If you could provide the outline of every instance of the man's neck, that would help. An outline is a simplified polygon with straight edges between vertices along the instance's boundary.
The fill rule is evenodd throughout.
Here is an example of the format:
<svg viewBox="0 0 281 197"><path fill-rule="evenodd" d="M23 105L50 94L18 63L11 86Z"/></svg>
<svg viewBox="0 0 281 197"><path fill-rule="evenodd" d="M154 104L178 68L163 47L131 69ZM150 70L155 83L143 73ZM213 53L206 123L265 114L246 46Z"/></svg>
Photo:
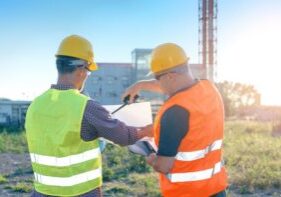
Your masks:
<svg viewBox="0 0 281 197"><path fill-rule="evenodd" d="M66 78L63 78L59 77L57 81L57 85L71 86L76 89L78 89L78 87L74 84L76 83L72 83L74 82Z"/></svg>
<svg viewBox="0 0 281 197"><path fill-rule="evenodd" d="M187 78L182 80L175 86L175 87L171 93L169 94L169 98L170 97L176 94L181 91L189 88L195 84L198 81L192 78Z"/></svg>

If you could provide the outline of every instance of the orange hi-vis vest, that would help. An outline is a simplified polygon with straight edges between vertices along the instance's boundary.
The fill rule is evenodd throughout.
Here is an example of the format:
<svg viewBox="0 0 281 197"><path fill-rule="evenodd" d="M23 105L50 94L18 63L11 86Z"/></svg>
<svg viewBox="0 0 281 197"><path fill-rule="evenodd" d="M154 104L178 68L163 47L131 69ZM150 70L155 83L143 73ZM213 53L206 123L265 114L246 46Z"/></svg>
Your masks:
<svg viewBox="0 0 281 197"><path fill-rule="evenodd" d="M160 136L160 125L162 116L166 110L175 105L181 106L189 112L189 130L181 142L172 168L168 174L160 174L160 185L163 197L205 197L210 196L224 190L227 186L227 175L222 163L222 144L224 125L224 112L222 100L219 93L212 83L206 80L202 80L188 89L180 92L168 99L160 109L156 117L154 127L154 135L156 144L158 147Z"/></svg>

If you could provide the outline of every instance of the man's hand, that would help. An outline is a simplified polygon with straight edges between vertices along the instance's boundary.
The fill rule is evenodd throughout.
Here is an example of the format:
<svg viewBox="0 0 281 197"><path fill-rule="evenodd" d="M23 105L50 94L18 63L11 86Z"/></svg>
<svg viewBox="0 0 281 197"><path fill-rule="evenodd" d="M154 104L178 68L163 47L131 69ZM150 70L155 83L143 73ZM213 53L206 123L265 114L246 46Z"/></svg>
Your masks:
<svg viewBox="0 0 281 197"><path fill-rule="evenodd" d="M153 167L156 161L157 157L155 153L154 153L150 154L150 155L146 157L146 160L149 165Z"/></svg>
<svg viewBox="0 0 281 197"><path fill-rule="evenodd" d="M154 80L147 80L139 81L134 84L128 88L122 96L122 99L123 101L126 96L130 95L130 98L128 102L129 104L134 102L134 99L136 95L139 95L140 91L144 90L153 92L162 93L163 93L163 91L158 81L153 79Z"/></svg>
<svg viewBox="0 0 281 197"><path fill-rule="evenodd" d="M129 99L128 103L130 104L134 102L135 101L134 98L136 98L137 95L139 95L139 93L141 90L140 84L142 83L138 82L134 84L128 88L127 88L125 92L122 96L122 100L124 100L128 95L130 96Z"/></svg>
<svg viewBox="0 0 281 197"><path fill-rule="evenodd" d="M138 134L139 138L148 137L153 137L153 125L151 124L144 127L141 127L139 131L138 129Z"/></svg>
<svg viewBox="0 0 281 197"><path fill-rule="evenodd" d="M174 163L175 158L173 157L168 157L156 155L154 152L147 157L146 158L147 163L151 166L152 166L155 171L165 174L168 174L172 168Z"/></svg>

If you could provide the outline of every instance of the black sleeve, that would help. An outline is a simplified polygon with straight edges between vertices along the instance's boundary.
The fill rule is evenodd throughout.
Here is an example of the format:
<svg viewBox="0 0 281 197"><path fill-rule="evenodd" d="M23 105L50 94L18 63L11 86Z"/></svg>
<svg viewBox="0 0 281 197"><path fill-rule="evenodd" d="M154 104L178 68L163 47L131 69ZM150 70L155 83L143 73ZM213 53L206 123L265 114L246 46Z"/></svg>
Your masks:
<svg viewBox="0 0 281 197"><path fill-rule="evenodd" d="M176 155L178 151L177 151L182 139L187 133L189 129L189 112L185 109L177 105L170 107L163 115L161 120L160 133L159 147L158 150L157 155L164 156L172 157Z"/></svg>

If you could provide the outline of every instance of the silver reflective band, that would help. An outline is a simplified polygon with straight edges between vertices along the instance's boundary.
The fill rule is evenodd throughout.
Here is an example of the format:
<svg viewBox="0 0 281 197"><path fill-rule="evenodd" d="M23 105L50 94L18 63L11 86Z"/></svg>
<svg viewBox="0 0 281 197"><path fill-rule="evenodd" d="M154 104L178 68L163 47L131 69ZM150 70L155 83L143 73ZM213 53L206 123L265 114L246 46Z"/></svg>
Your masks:
<svg viewBox="0 0 281 197"><path fill-rule="evenodd" d="M64 157L57 157L41 155L33 153L30 153L31 161L34 163L50 166L54 166L58 167L69 166L86 161L97 158L100 154L100 150L101 149L97 148L78 154Z"/></svg>
<svg viewBox="0 0 281 197"><path fill-rule="evenodd" d="M210 179L213 175L219 173L221 170L222 164L223 163L219 162L215 164L214 168L212 168L205 170L192 172L182 173L172 173L167 175L167 178L172 182L186 182L203 180Z"/></svg>
<svg viewBox="0 0 281 197"><path fill-rule="evenodd" d="M175 158L177 159L175 160L187 161L191 161L199 159L204 158L209 152L221 149L222 145L222 140L217 140L210 145L205 148L206 149L190 152L178 152Z"/></svg>
<svg viewBox="0 0 281 197"><path fill-rule="evenodd" d="M101 177L102 171L101 173L101 168L99 168L97 169L83 173L69 177L55 177L47 176L35 173L34 172L35 180L36 181L42 184L52 186L71 186L86 182L97 178Z"/></svg>

